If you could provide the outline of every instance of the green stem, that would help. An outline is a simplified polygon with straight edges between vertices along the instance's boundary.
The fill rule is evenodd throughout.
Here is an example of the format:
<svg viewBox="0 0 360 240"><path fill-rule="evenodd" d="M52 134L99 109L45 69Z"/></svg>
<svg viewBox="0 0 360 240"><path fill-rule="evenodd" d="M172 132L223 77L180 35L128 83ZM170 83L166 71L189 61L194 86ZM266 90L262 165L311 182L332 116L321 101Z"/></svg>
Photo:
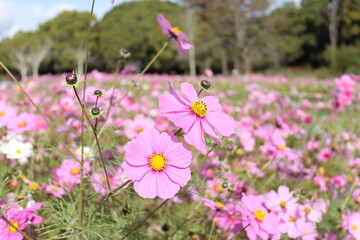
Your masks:
<svg viewBox="0 0 360 240"><path fill-rule="evenodd" d="M214 229L216 216L215 216L212 222L212 223L209 236L208 239L209 240L211 240L212 234Z"/></svg>
<svg viewBox="0 0 360 240"><path fill-rule="evenodd" d="M45 115L41 112L39 108L32 99L23 88L19 82L9 70L3 63L1 60L0 63L1 66L6 72L17 84L20 88L21 90L29 100L35 108L39 114L43 117L44 120L50 128L50 123Z"/></svg>
<svg viewBox="0 0 360 240"><path fill-rule="evenodd" d="M353 182L350 188L349 192L346 197L341 207L341 212L345 212L344 211L348 202L352 196L352 194L356 186L357 185Z"/></svg>
<svg viewBox="0 0 360 240"><path fill-rule="evenodd" d="M158 207L157 207L150 213L139 223L137 224L133 230L125 235L122 239L124 239L128 236L132 234L134 232L144 223L164 205L169 199L164 200Z"/></svg>
<svg viewBox="0 0 360 240"><path fill-rule="evenodd" d="M241 232L245 230L249 225L250 227L250 223L247 225L234 235L230 240L234 240L240 233L241 235Z"/></svg>

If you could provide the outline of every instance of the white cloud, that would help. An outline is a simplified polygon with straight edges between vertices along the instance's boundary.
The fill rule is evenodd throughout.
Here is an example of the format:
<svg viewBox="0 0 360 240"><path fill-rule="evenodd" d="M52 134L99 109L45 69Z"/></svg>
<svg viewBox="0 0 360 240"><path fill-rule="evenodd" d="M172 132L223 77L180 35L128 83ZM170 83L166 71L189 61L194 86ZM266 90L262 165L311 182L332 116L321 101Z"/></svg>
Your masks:
<svg viewBox="0 0 360 240"><path fill-rule="evenodd" d="M27 11L30 15L31 18L36 19L37 19L37 23L42 23L55 17L60 13L67 10L74 10L77 8L73 5L69 4L57 4L48 9L43 6L39 5L35 5L28 8Z"/></svg>
<svg viewBox="0 0 360 240"><path fill-rule="evenodd" d="M7 36L8 31L11 29L15 21L13 11L15 8L16 4L15 4L12 2L4 0L0 0L0 39Z"/></svg>

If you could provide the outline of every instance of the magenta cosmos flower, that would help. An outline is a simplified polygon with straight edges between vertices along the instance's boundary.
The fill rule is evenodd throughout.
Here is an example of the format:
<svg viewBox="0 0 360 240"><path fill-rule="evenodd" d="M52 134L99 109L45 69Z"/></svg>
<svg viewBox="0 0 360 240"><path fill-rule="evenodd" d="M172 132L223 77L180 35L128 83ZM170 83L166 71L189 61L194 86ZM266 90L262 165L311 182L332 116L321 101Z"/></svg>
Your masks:
<svg viewBox="0 0 360 240"><path fill-rule="evenodd" d="M193 45L189 44L188 36L184 33L178 28L176 27L172 27L172 26L168 21L162 14L158 14L157 16L157 20L160 26L163 33L164 34L172 38L175 43L177 43L178 49L178 54L181 55L186 56L187 54L187 50L194 47Z"/></svg>
<svg viewBox="0 0 360 240"><path fill-rule="evenodd" d="M159 107L164 116L174 123L178 127L182 128L185 133L185 141L194 146L200 151L205 152L206 150L206 144L204 136L205 131L213 140L219 144L222 144L217 137L217 133L223 136L229 136L234 133L236 125L234 119L230 116L222 112L221 106L216 98L211 96L207 96L201 99L199 99L197 94L192 85L186 82L181 84L181 90L184 96L180 96L175 90L169 81L170 94L159 94Z"/></svg>
<svg viewBox="0 0 360 240"><path fill-rule="evenodd" d="M158 196L163 199L171 198L179 191L180 187L185 186L191 178L191 172L189 166L191 162L192 154L182 143L179 143L173 134L165 133L160 133L154 129L147 129L140 133L138 137L129 142L126 146L125 161L121 166L124 170L123 174L130 179L135 181L134 186L135 191L143 198L154 198Z"/></svg>

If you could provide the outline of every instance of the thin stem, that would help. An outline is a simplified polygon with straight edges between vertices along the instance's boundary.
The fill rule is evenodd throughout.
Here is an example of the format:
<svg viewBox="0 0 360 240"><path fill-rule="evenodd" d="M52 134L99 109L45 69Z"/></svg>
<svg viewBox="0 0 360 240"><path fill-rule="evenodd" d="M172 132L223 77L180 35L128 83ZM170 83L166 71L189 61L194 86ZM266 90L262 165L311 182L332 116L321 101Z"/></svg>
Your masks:
<svg viewBox="0 0 360 240"><path fill-rule="evenodd" d="M149 68L162 53L168 45L169 41L173 38L171 36L164 44L162 47L149 63L146 66L133 82L133 84L124 94L117 102L121 102L132 90L132 89L136 87L136 84L138 81L145 73ZM101 135L105 127L105 123L101 128L99 132L99 136ZM109 108L107 113L107 117L108 117L110 112L110 108ZM94 142L92 147L94 147L95 143Z"/></svg>
<svg viewBox="0 0 360 240"><path fill-rule="evenodd" d="M179 136L182 130L182 128L178 129L174 134L175 136Z"/></svg>
<svg viewBox="0 0 360 240"><path fill-rule="evenodd" d="M198 96L198 98L203 90L202 87L197 94Z"/></svg>
<svg viewBox="0 0 360 240"><path fill-rule="evenodd" d="M344 211L348 202L352 196L352 194L356 186L355 182L353 182L350 188L349 192L346 197L342 205L341 206L341 212L345 212Z"/></svg>
<svg viewBox="0 0 360 240"><path fill-rule="evenodd" d="M91 123L91 121L88 115L85 111L85 109L84 105L81 101L77 92L76 88L74 87L73 87L75 94L82 108L82 110L91 127L93 131L93 132L96 142L98 149L99 154L102 162L104 172L106 179L109 179L108 174L106 168L105 161L103 157L101 149L98 138L97 133L95 128ZM111 191L111 187L110 186L109 181L106 181L107 185L109 191Z"/></svg>
<svg viewBox="0 0 360 240"><path fill-rule="evenodd" d="M212 234L214 229L216 216L215 216L212 222L212 223L209 236L208 239L209 240L211 240Z"/></svg>
<svg viewBox="0 0 360 240"><path fill-rule="evenodd" d="M21 230L6 218L2 215L0 217L8 224L17 231L21 233L25 239L30 240L32 240L32 238L28 236L25 232Z"/></svg>
<svg viewBox="0 0 360 240"><path fill-rule="evenodd" d="M245 230L249 225L250 227L250 223L247 225L234 235L230 240L234 240L240 233L241 235L241 232Z"/></svg>
<svg viewBox="0 0 360 240"><path fill-rule="evenodd" d="M137 224L133 230L125 235L122 239L124 239L128 236L130 235L135 231L144 223L152 216L154 216L152 215L161 208L169 199L164 200L158 207L157 207L150 213L139 223Z"/></svg>
<svg viewBox="0 0 360 240"><path fill-rule="evenodd" d="M47 118L40 110L38 106L34 102L32 99L23 88L19 82L9 70L3 63L0 59L0 64L1 66L6 72L17 84L20 88L21 90L29 100L36 109L38 113L42 116L44 120L47 124L49 127L50 125L50 124Z"/></svg>
<svg viewBox="0 0 360 240"><path fill-rule="evenodd" d="M77 93L75 87L74 88L74 89L80 104L82 108L81 127L81 160L80 177L81 181L80 186L79 207L79 225L82 226L82 220L84 213L84 203L83 205L84 199L83 201L84 195L84 181L85 183L83 167L84 169L84 115L86 115L86 113ZM87 79L87 69L88 65L89 49L91 27L91 24L93 15L95 0L93 0L92 3L90 14L91 14L90 22L88 28L86 40L86 53L85 57L84 76L83 98L83 102L85 102L86 85ZM91 123L88 118L89 123L91 124Z"/></svg>
<svg viewBox="0 0 360 240"><path fill-rule="evenodd" d="M114 79L112 85L113 86L112 93L110 97L109 105L106 115L106 119L108 118L111 110L112 104L113 106L113 102L115 91L115 86L114 88L116 81L117 83L118 76L124 61L122 58L118 61L118 62L115 69L115 73L113 74L115 74Z"/></svg>

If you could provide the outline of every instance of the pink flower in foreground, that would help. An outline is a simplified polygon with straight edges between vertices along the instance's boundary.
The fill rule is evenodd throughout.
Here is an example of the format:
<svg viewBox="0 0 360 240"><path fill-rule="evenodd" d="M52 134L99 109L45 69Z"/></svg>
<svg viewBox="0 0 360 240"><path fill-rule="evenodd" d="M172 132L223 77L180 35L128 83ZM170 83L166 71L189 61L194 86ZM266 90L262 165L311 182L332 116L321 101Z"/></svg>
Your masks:
<svg viewBox="0 0 360 240"><path fill-rule="evenodd" d="M173 134L165 133L160 133L154 129L147 129L140 133L138 137L129 142L126 146L125 161L121 166L124 170L123 174L130 179L135 181L134 186L135 191L143 198L154 198L158 196L163 199L171 198L179 191L180 187L185 186L191 178L191 171L189 167L191 161L192 155L190 151L184 147L183 143L179 143Z"/></svg>
<svg viewBox="0 0 360 240"><path fill-rule="evenodd" d="M342 221L343 219L342 226L349 232L349 236L350 235L357 240L360 240L360 212L355 212L351 213L349 210L347 213L342 216Z"/></svg>
<svg viewBox="0 0 360 240"><path fill-rule="evenodd" d="M194 47L194 46L188 43L189 41L187 35L180 30L180 29L176 27L172 27L172 26L168 21L162 14L158 14L157 16L157 20L160 26L163 33L164 34L172 38L175 43L177 43L178 47L178 54L181 55L186 56L187 54L187 50Z"/></svg>
<svg viewBox="0 0 360 240"><path fill-rule="evenodd" d="M213 140L219 144L222 144L217 137L217 133L223 136L229 136L234 133L236 125L234 119L230 116L222 112L218 99L211 96L207 96L202 99L199 99L195 90L192 85L186 82L181 84L181 89L184 96L180 96L175 90L169 81L170 94L159 94L159 107L164 116L174 123L178 127L182 128L185 133L185 141L194 146L200 151L205 152L206 150L206 144L204 136L205 131Z"/></svg>
<svg viewBox="0 0 360 240"><path fill-rule="evenodd" d="M269 238L274 239L279 237L279 233L277 230L279 223L278 219L276 217L272 212L268 212L263 205L262 196L247 196L243 194L242 199L242 203L243 209L242 213L243 221L243 227L247 226L245 230L249 239L254 240L258 239L258 236L263 239L267 239Z"/></svg>

